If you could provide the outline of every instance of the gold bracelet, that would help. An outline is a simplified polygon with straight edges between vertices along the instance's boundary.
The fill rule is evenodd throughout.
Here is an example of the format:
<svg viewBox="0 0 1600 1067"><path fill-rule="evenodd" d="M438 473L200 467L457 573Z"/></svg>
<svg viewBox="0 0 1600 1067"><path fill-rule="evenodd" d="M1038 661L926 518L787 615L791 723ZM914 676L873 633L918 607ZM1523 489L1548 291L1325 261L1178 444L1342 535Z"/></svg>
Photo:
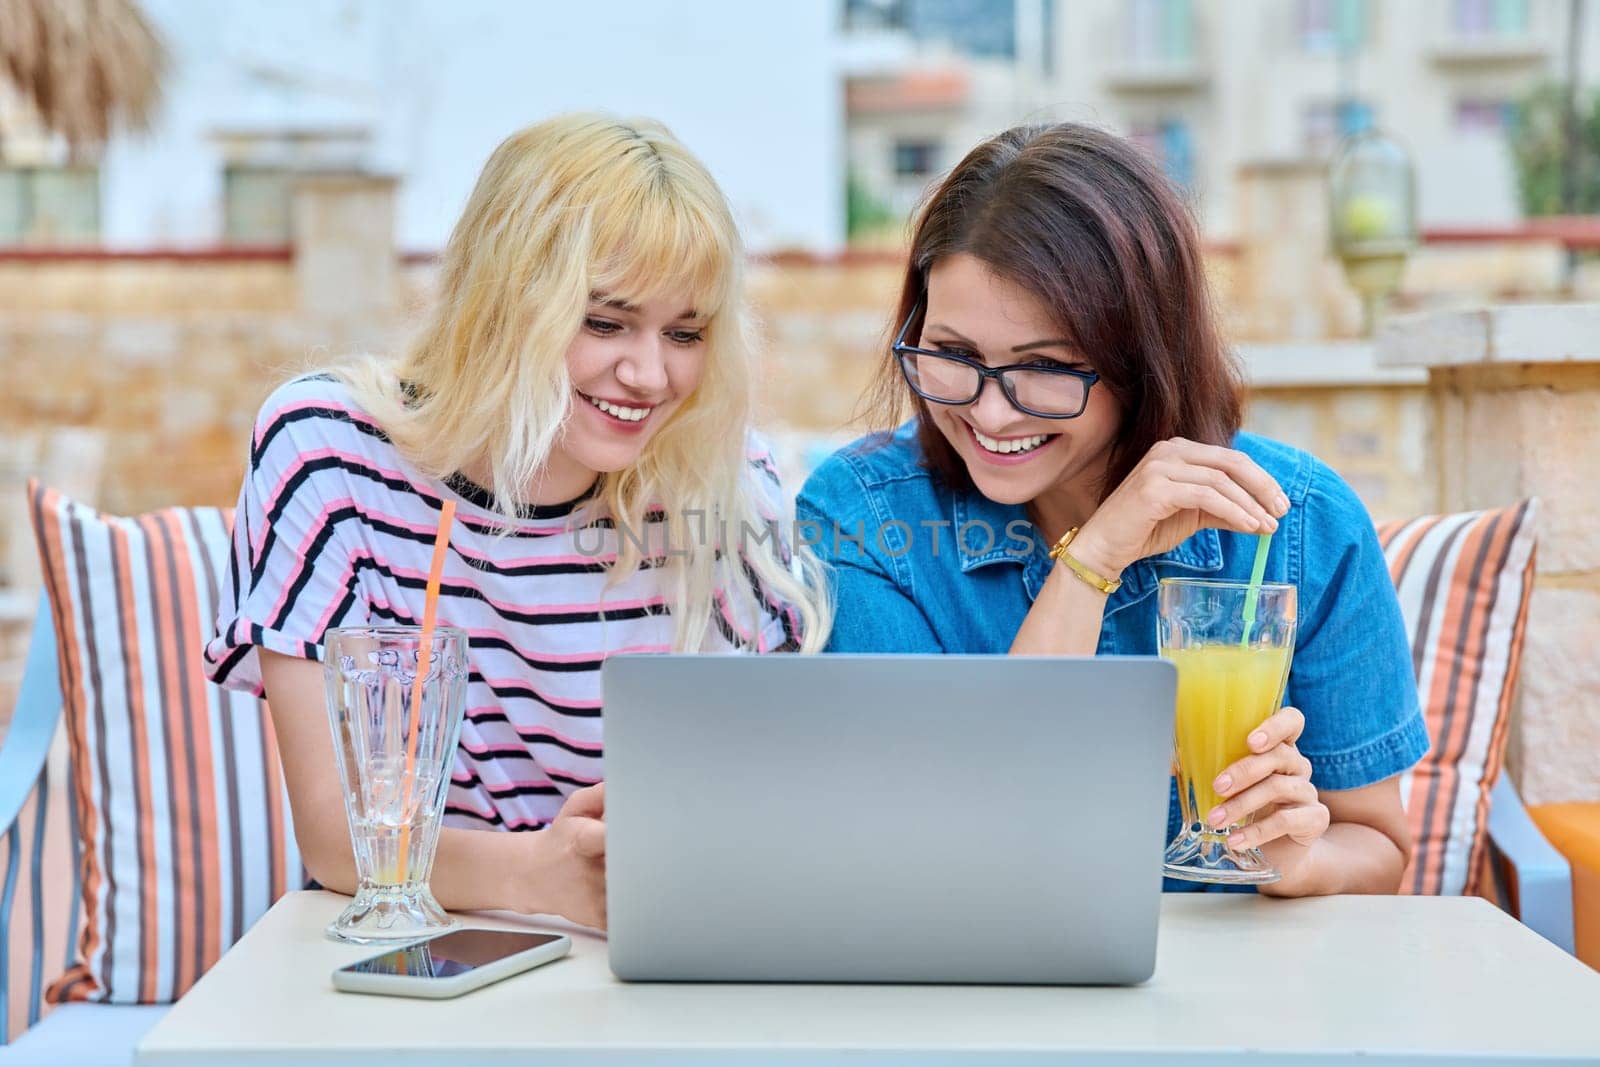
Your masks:
<svg viewBox="0 0 1600 1067"><path fill-rule="evenodd" d="M1049 550L1049 555L1052 560L1064 563L1078 578L1097 590L1108 595L1117 591L1122 585L1121 579L1108 579L1093 570L1070 554L1066 550L1079 531L1080 527L1073 527Z"/></svg>

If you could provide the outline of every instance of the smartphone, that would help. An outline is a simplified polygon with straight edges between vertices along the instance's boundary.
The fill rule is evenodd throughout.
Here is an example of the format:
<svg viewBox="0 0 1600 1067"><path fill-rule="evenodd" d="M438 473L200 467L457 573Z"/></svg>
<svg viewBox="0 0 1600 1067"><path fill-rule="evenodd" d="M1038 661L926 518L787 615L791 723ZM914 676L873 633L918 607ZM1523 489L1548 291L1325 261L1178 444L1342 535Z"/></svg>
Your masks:
<svg viewBox="0 0 1600 1067"><path fill-rule="evenodd" d="M468 928L451 931L420 942L413 942L333 971L333 986L341 991L439 999L454 997L565 956L571 949L570 938L557 934Z"/></svg>

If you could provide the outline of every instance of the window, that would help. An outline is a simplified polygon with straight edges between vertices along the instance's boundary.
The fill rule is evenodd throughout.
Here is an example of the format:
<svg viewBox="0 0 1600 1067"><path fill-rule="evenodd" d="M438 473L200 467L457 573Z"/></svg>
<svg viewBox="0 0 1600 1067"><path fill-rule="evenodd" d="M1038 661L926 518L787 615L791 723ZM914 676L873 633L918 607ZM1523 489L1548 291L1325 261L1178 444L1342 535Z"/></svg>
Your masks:
<svg viewBox="0 0 1600 1067"><path fill-rule="evenodd" d="M99 171L94 167L41 167L0 167L0 244L36 246L78 245L94 243L99 239L100 219Z"/></svg>
<svg viewBox="0 0 1600 1067"><path fill-rule="evenodd" d="M358 126L310 126L278 128L220 129L212 134L223 168L222 234L225 242L254 245L284 245L292 240L291 200L297 174L365 173L370 137L368 129Z"/></svg>
<svg viewBox="0 0 1600 1067"><path fill-rule="evenodd" d="M1343 138L1370 128L1375 124L1375 111L1370 103L1360 100L1318 101L1308 105L1304 113L1303 126L1304 149L1308 155L1319 158L1330 156Z"/></svg>
<svg viewBox="0 0 1600 1067"><path fill-rule="evenodd" d="M918 41L943 43L960 54L977 57L1013 59L1017 56L1016 0L845 0L843 11L846 32L870 32L883 30L905 33Z"/></svg>
<svg viewBox="0 0 1600 1067"><path fill-rule="evenodd" d="M1513 37L1525 35L1528 30L1528 0L1454 0L1452 12L1452 27L1457 35L1471 38L1494 37Z"/></svg>
<svg viewBox="0 0 1600 1067"><path fill-rule="evenodd" d="M1367 41L1369 26L1365 0L1300 0L1297 31L1302 50L1315 54L1337 54L1355 51Z"/></svg>
<svg viewBox="0 0 1600 1067"><path fill-rule="evenodd" d="M236 244L282 244L290 241L290 197L292 172L284 168L245 166L228 166L224 172L224 240Z"/></svg>
<svg viewBox="0 0 1600 1067"><path fill-rule="evenodd" d="M1514 126L1517 116L1517 105L1511 100L1488 98L1472 98L1458 101L1455 108L1454 126L1457 132L1502 134Z"/></svg>
<svg viewBox="0 0 1600 1067"><path fill-rule="evenodd" d="M1193 17L1191 0L1133 0L1128 10L1129 57L1138 63L1187 63L1193 59L1194 49Z"/></svg>
<svg viewBox="0 0 1600 1067"><path fill-rule="evenodd" d="M1190 128L1182 119L1168 119L1155 122L1135 123L1129 137L1161 166L1170 179L1182 189L1191 189L1194 178L1194 151Z"/></svg>
<svg viewBox="0 0 1600 1067"><path fill-rule="evenodd" d="M905 10L900 0L846 0L844 7L844 24L847 30L905 29Z"/></svg>
<svg viewBox="0 0 1600 1067"><path fill-rule="evenodd" d="M897 177L911 177L922 178L931 175L936 169L940 146L936 142L926 141L898 141L894 147L894 172Z"/></svg>

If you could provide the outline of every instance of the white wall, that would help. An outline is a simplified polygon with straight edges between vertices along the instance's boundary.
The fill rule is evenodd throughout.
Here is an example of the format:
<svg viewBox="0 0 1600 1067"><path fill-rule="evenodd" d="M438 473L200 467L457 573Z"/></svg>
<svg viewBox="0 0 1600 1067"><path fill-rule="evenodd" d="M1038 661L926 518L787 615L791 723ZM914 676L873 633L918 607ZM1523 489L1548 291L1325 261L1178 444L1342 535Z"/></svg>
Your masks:
<svg viewBox="0 0 1600 1067"><path fill-rule="evenodd" d="M768 4L738 0L563 2L552 0L142 0L173 53L164 112L153 134L110 145L104 165L103 240L110 248L211 245L221 237L223 153L215 137L222 130L361 127L372 133L365 164L401 176L397 241L406 251L440 248L484 159L501 137L561 110L596 109L661 119L700 156L723 185L754 250L796 247L827 252L843 239L842 103L834 63L835 5L821 0Z"/></svg>

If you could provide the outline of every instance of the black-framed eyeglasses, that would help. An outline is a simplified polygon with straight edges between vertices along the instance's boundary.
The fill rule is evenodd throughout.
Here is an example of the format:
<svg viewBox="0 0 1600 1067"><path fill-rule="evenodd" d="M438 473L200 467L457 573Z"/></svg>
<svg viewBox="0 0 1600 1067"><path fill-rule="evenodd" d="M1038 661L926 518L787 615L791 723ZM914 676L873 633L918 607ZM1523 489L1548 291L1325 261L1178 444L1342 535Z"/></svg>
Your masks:
<svg viewBox="0 0 1600 1067"><path fill-rule="evenodd" d="M1023 364L992 368L975 359L950 352L918 348L905 344L905 337L925 306L927 293L921 295L891 346L907 383L916 394L929 402L958 407L977 401L987 380L996 380L1010 404L1024 414L1045 419L1068 419L1078 417L1085 409L1090 390L1100 377L1096 372L1070 368Z"/></svg>

